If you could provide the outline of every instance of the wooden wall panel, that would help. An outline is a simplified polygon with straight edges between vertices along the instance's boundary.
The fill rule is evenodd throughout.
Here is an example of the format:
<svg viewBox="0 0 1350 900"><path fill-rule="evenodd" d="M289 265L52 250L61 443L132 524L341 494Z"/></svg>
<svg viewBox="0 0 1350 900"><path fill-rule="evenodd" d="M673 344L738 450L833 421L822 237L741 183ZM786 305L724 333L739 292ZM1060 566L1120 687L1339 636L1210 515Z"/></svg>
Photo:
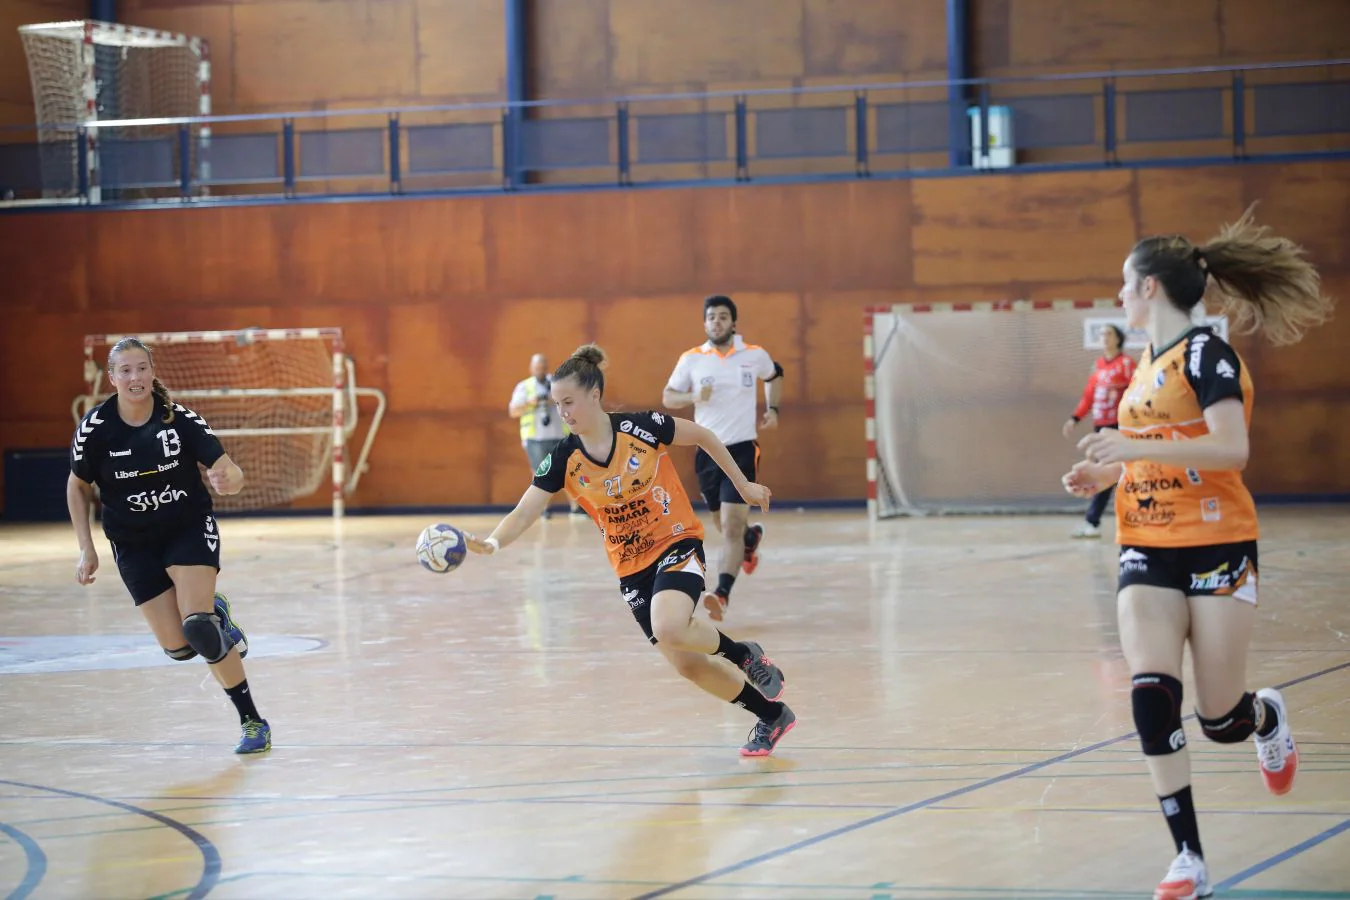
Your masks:
<svg viewBox="0 0 1350 900"><path fill-rule="evenodd" d="M1193 240L1202 241L1215 234L1222 224L1239 216L1249 201L1245 198L1243 180L1235 177L1230 169L1192 169L1175 169L1140 170L1136 175L1139 204L1139 228L1142 235L1183 233Z"/></svg>
<svg viewBox="0 0 1350 900"><path fill-rule="evenodd" d="M597 290L656 294L691 288L695 278L695 245L698 235L694 217L695 192L665 190L649 193L595 191L534 197L497 197L486 201L485 211L492 234L491 275L495 288L512 296L579 296Z"/></svg>
<svg viewBox="0 0 1350 900"><path fill-rule="evenodd" d="M87 0L4 0L0 5L0 126L30 124L35 120L33 98L27 58L17 29L20 25L70 20L84 17L88 9ZM31 136L24 135L23 140L29 140ZM0 142L7 139L0 135Z"/></svg>
<svg viewBox="0 0 1350 900"><path fill-rule="evenodd" d="M1169 60L1189 58L1214 58L1220 55L1220 39L1217 27L1218 0L1135 0L1129 3L1089 2L1078 0L1011 0L1009 62L1013 66L1073 63L1103 67L1122 64L1138 68Z"/></svg>
<svg viewBox="0 0 1350 900"><path fill-rule="evenodd" d="M1350 6L1343 0L1303 0L1283 6L1258 0L1219 0L1222 29L1222 48L1224 56L1271 58L1277 56L1291 56L1303 59L1332 59L1345 56L1350 47Z"/></svg>
<svg viewBox="0 0 1350 900"><path fill-rule="evenodd" d="M971 0L973 69L977 76L1009 76L1037 67L1058 66L1071 71L1184 67L1291 60L1343 59L1350 50L1350 9L1343 0L1308 0L1285 7L1262 0L1139 0L1129 3L1081 2L1074 0Z"/></svg>
<svg viewBox="0 0 1350 900"><path fill-rule="evenodd" d="M210 41L213 65L212 106L217 113L262 112L481 100L503 96L505 64L504 14L499 0L289 0L270 2L121 0L118 17L124 22L197 35ZM311 127L338 127L321 121Z"/></svg>
<svg viewBox="0 0 1350 900"><path fill-rule="evenodd" d="M1123 171L1039 176L992 176L914 181L914 268L916 284L930 285L1082 280L1117 271L1134 237L1132 174ZM1065 251L1064 234L1074 234L1073 251Z"/></svg>
<svg viewBox="0 0 1350 900"><path fill-rule="evenodd" d="M906 284L911 280L911 257L908 237L910 209L908 183L892 182L749 187L734 191L696 191L700 253L698 271L707 284L745 283L747 279L766 279L745 286L768 289L786 281L808 288L848 284L859 287L882 287ZM782 223L773 240L766 240L764 229L767 222Z"/></svg>
<svg viewBox="0 0 1350 900"><path fill-rule="evenodd" d="M235 101L240 107L259 102L291 104L299 109L326 99L398 95L417 97L417 33L415 4L408 2L380 2L376 0L277 0L264 4L245 3L234 6Z"/></svg>
<svg viewBox="0 0 1350 900"><path fill-rule="evenodd" d="M946 25L943 4L932 0L897 3L892 0L805 0L803 31L806 75L835 79L843 76L880 75L946 71Z"/></svg>
<svg viewBox="0 0 1350 900"><path fill-rule="evenodd" d="M806 74L803 56L803 0L686 0L678 5L661 0L610 0L609 23L613 49L611 78L616 85L661 85L681 82L744 79L784 80L798 78Z"/></svg>
<svg viewBox="0 0 1350 900"><path fill-rule="evenodd" d="M533 0L527 4L530 21L529 37L531 48L528 70L529 88L533 96L552 99L575 98L597 99L611 95L610 80L612 48L609 33L609 0L570 0L564 5L552 0Z"/></svg>
<svg viewBox="0 0 1350 900"><path fill-rule="evenodd" d="M418 96L428 98L505 96L505 16L502 0L418 0L415 10L416 54L418 69Z"/></svg>
<svg viewBox="0 0 1350 900"><path fill-rule="evenodd" d="M1310 248L1333 296L1350 295L1350 263L1340 241L1350 227L1350 163L1077 173L843 184L790 185L120 212L73 211L0 217L0 265L10 277L0 303L0 380L11 387L0 404L0 444L64 446L70 434L69 402L83 387L81 338L85 333L249 327L341 326L357 364L358 382L386 390L391 412L354 506L501 503L517 498L528 476L505 405L535 351L558 363L580 343L595 339L612 354L610 405L619 408L653 407L680 352L702 342L701 301L708 292L727 292L739 301L742 334L768 348L786 369L782 430L764 435L766 474L780 499L863 496L862 308L895 303L1114 297L1124 256L1140 235L1179 230L1203 240L1257 198L1261 220ZM1342 465L1302 457L1307 447L1344 448L1350 441L1350 319L1342 316L1291 349L1245 338L1236 342L1257 379L1258 404L1250 482L1257 491L1350 491ZM1330 425L1308 420L1308 411L1327 411ZM692 477L689 454L676 454L682 471Z"/></svg>
<svg viewBox="0 0 1350 900"><path fill-rule="evenodd" d="M945 15L942 0L896 3L889 0L701 0L675 5L658 0L578 0L564 4L537 2L532 5L531 93L538 98L597 98L624 94L693 92L707 90L745 90L802 84L819 85L901 80L905 77L943 77L946 62Z"/></svg>

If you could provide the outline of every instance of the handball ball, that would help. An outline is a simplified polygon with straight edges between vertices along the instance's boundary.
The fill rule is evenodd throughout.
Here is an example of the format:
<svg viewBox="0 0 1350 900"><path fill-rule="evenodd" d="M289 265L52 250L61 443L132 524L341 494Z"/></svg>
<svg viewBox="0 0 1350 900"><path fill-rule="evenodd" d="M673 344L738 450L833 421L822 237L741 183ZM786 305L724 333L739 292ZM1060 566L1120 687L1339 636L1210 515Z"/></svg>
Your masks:
<svg viewBox="0 0 1350 900"><path fill-rule="evenodd" d="M467 551L467 545L463 534L451 525L438 523L431 525L424 529L418 539L416 547L417 558L421 565L430 571L443 574L455 570L463 561Z"/></svg>

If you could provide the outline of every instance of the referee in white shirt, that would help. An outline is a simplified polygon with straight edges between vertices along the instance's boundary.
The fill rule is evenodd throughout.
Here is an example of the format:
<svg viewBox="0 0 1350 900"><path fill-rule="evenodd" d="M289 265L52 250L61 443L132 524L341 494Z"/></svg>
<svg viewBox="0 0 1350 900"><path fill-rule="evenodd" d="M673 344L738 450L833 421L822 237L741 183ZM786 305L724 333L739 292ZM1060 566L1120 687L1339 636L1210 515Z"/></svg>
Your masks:
<svg viewBox="0 0 1350 900"><path fill-rule="evenodd" d="M696 423L711 430L726 446L746 477L756 482L759 453L757 424L757 384L765 381L766 410L758 426L768 430L777 426L783 370L762 347L746 343L736 332L737 308L731 298L717 294L704 300L705 343L682 354L663 392L663 403L674 410L693 404ZM701 493L723 538L718 583L714 592L704 594L704 605L713 620L722 621L737 572L753 573L758 564L757 550L765 532L762 524L747 525L748 507L727 477L710 457L698 450L695 461Z"/></svg>

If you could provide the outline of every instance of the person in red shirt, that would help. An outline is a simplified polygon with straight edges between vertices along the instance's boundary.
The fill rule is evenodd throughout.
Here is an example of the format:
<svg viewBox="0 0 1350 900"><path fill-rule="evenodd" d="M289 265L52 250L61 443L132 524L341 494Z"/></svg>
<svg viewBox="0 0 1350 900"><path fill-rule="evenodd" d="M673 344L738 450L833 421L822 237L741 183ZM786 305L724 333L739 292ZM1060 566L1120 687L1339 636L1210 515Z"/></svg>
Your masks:
<svg viewBox="0 0 1350 900"><path fill-rule="evenodd" d="M1094 432L1107 428L1118 428L1117 413L1120 400L1134 375L1135 361L1123 351L1125 339L1124 331L1115 325L1109 325L1102 331L1103 355L1096 360L1078 405L1073 414L1064 424L1062 430L1064 436L1069 439L1074 428L1091 411ZM1100 522L1114 488L1113 483L1092 497L1086 515L1085 522L1071 535L1076 538L1098 538L1100 534Z"/></svg>

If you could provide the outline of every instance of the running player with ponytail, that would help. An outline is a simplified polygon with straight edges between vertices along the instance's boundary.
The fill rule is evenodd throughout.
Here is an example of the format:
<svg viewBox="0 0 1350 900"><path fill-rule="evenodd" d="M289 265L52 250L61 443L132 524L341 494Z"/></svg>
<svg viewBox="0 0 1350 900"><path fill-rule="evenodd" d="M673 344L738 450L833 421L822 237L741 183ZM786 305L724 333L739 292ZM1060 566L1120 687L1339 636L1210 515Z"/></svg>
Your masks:
<svg viewBox="0 0 1350 900"><path fill-rule="evenodd" d="M1319 275L1298 246L1255 224L1249 211L1202 246L1179 236L1154 236L1137 243L1124 264L1121 296L1128 327L1146 329L1151 341L1119 406L1119 430L1103 430L1081 439L1085 459L1064 476L1065 489L1085 499L1117 482L1117 539L1120 544L1118 610L1122 649L1132 672L1132 711L1150 774L1178 854L1155 893L1156 900L1188 900L1213 893L1199 834L1183 725L1182 668L1184 649L1189 643L1197 691L1195 706L1202 734L1224 745L1254 739L1262 777L1269 791L1280 796L1292 788L1299 760L1284 699L1275 688L1247 691L1245 662L1256 619L1258 568L1256 508L1240 474L1248 462L1254 381L1240 356L1211 329L1193 324L1192 314L1211 287L1219 294L1236 331L1260 331L1274 344L1291 344L1330 315L1332 302L1322 294Z"/></svg>

